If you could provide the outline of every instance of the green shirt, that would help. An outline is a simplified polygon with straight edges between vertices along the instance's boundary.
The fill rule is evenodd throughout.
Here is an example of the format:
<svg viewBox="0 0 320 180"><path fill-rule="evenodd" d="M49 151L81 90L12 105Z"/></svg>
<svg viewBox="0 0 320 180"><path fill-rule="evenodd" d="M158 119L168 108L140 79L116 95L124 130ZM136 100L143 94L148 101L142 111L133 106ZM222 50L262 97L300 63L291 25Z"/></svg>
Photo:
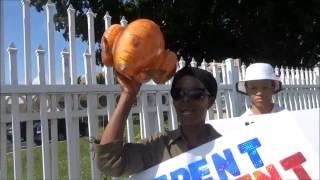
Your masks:
<svg viewBox="0 0 320 180"><path fill-rule="evenodd" d="M94 144L95 156L97 162L97 166L101 172L107 175L116 177L121 176L131 175L140 172L178 155L183 153L189 150L187 143L182 134L180 127L179 129L167 132L162 134L158 133L145 140L141 143L123 143L123 141L116 141L102 145L98 144ZM208 140L208 142L213 140L221 136L212 126L208 125L210 130Z"/></svg>

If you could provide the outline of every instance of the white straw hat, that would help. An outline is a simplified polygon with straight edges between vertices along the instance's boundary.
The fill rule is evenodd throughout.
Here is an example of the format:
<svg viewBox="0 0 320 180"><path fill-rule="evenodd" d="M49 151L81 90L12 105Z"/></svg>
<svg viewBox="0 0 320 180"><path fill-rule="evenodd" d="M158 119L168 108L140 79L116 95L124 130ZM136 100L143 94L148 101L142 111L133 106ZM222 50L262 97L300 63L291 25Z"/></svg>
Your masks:
<svg viewBox="0 0 320 180"><path fill-rule="evenodd" d="M264 63L256 63L249 65L246 70L245 79L236 83L236 90L240 93L248 95L247 94L246 88L245 86L245 82L249 81L260 80L273 80L275 83L275 88L274 93L276 93L280 91L281 89L281 82L276 76L273 68L270 64Z"/></svg>

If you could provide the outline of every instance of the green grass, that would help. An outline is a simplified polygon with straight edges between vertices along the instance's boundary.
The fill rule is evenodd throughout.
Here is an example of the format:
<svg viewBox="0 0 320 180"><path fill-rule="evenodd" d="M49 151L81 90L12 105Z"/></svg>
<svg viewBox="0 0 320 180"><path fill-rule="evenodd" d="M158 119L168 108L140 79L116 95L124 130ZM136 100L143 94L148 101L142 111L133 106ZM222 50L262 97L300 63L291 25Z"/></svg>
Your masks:
<svg viewBox="0 0 320 180"><path fill-rule="evenodd" d="M85 138L80 138L80 158L81 171L80 169L82 179L91 179L90 170L90 163L89 148L89 144L88 139L84 137ZM68 175L67 154L67 145L65 141L63 142L58 142L58 157L59 179L68 179ZM34 178L37 179L42 179L42 159L41 146L40 146L33 148L33 152L34 174ZM7 157L7 173L8 179L13 179L13 154L8 152ZM27 174L27 161L26 150L21 150L22 174L22 178L26 180Z"/></svg>
<svg viewBox="0 0 320 180"><path fill-rule="evenodd" d="M80 167L81 179L91 179L91 169L90 165L89 146L88 138L86 137L82 137L84 138L80 138ZM58 142L58 166L59 180L67 180L68 178L67 145L65 141L63 142ZM34 177L34 179L43 179L42 174L42 155L41 146L40 146L33 148ZM10 179L14 179L13 168L13 154L8 152L7 157L7 179L12 180ZM22 167L21 165L22 171L22 179L27 179L27 159L26 150L21 150L21 159ZM111 177L106 176L102 175L103 179L107 180L111 180Z"/></svg>
<svg viewBox="0 0 320 180"><path fill-rule="evenodd" d="M89 146L88 137L83 137L79 139L80 145L80 167L81 179L91 179L91 169L90 165ZM67 146L66 141L58 142L58 166L59 180L68 179L68 175ZM33 153L34 175L34 179L42 179L42 159L41 146L33 148ZM13 170L13 154L8 152L7 157L7 179L14 179ZM22 175L22 179L27 179L27 159L26 150L21 150ZM140 125L135 121L134 126L135 142L139 142L141 137L140 132ZM107 180L111 180L111 178L103 175L103 179ZM99 130L100 134L104 131L102 126ZM166 130L168 125L166 120L165 125Z"/></svg>

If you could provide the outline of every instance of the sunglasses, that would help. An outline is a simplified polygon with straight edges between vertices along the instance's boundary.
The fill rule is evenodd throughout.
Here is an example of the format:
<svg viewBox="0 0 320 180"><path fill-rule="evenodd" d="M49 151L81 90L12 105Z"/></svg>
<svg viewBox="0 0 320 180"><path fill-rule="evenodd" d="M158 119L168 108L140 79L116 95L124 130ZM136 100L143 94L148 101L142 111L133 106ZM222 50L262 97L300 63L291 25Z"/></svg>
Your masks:
<svg viewBox="0 0 320 180"><path fill-rule="evenodd" d="M173 90L171 95L174 100L180 100L184 98L185 97L187 97L193 100L197 100L201 99L206 96L211 96L206 90L201 88L197 88L186 90L185 89L183 90L179 88Z"/></svg>

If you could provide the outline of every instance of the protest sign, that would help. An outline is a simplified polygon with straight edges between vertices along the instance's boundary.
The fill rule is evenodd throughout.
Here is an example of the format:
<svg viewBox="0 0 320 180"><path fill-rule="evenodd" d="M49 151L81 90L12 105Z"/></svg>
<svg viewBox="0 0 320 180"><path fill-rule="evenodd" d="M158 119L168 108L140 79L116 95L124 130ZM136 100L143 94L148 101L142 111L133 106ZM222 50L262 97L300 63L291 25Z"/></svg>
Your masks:
<svg viewBox="0 0 320 180"><path fill-rule="evenodd" d="M229 120L214 121L210 122L223 136L216 140L205 144L164 162L145 171L130 177L133 179L155 179L159 180L174 179L259 179L263 178L278 179L319 179L319 109L301 111L278 113L242 118L236 118ZM248 126L244 125L248 120L254 122Z"/></svg>

